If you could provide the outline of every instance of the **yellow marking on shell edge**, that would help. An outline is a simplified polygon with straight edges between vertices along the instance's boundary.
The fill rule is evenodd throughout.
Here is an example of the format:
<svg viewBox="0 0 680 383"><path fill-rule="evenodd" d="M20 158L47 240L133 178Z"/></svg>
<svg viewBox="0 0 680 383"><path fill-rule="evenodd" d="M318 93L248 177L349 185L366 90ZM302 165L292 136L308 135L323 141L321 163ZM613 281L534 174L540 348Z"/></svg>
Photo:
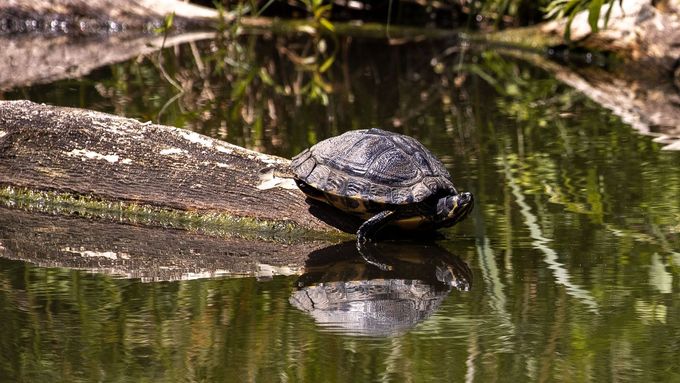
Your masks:
<svg viewBox="0 0 680 383"><path fill-rule="evenodd" d="M390 224L392 224L406 230L411 230L415 229L419 227L424 223L428 221L424 216L420 215L406 218L395 221Z"/></svg>

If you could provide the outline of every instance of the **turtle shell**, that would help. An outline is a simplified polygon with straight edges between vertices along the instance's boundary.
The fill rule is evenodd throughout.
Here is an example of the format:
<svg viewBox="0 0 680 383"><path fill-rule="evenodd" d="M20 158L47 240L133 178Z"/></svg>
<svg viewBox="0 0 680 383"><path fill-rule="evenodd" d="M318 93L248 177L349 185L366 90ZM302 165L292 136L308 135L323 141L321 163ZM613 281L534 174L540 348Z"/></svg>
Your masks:
<svg viewBox="0 0 680 383"><path fill-rule="evenodd" d="M418 141L411 137L378 129L350 131L338 136L322 141L293 158L291 167L296 180L306 194L318 199L325 199L332 204L345 210L357 212L370 210L367 206L379 204L402 205L417 204L434 195L457 194L449 173L438 159Z"/></svg>

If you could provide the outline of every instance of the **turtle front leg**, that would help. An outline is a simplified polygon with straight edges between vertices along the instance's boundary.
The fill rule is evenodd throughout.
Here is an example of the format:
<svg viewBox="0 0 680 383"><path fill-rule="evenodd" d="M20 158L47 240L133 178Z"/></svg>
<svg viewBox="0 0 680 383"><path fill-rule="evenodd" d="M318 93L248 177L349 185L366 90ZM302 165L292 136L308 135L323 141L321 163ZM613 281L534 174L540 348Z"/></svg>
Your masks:
<svg viewBox="0 0 680 383"><path fill-rule="evenodd" d="M389 210L385 210L375 215L364 222L359 228L357 232L357 246L358 248L375 235L375 233L395 218L394 211Z"/></svg>
<svg viewBox="0 0 680 383"><path fill-rule="evenodd" d="M359 228L357 232L357 251L366 262L379 268L384 271L388 271L392 269L392 266L386 264L376 259L368 249L364 249L364 244L375 235L375 233L396 217L393 211L387 210L379 213L364 222Z"/></svg>

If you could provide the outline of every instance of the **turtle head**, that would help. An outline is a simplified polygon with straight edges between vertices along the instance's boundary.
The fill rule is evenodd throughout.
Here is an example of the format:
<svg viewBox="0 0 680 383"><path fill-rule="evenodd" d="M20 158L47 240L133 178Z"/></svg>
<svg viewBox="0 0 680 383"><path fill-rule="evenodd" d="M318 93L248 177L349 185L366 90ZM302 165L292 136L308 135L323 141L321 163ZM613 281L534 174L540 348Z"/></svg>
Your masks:
<svg viewBox="0 0 680 383"><path fill-rule="evenodd" d="M457 223L463 220L473 208L474 204L474 199L472 194L468 192L464 192L462 193L453 195L449 195L440 199L437 205L437 225L446 227L455 225Z"/></svg>

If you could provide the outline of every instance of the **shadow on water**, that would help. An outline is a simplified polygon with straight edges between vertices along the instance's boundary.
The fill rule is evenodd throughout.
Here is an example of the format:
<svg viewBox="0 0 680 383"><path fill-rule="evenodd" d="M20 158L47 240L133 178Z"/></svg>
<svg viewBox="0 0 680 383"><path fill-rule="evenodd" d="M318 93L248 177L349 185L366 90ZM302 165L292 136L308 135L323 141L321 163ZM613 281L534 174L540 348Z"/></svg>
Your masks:
<svg viewBox="0 0 680 383"><path fill-rule="evenodd" d="M421 245L413 243L393 243L387 242L370 244L363 249L363 253L370 253L370 257L390 266L389 270L384 270L366 262L357 250L354 242L347 242L315 251L306 260L304 273L296 280L296 289L290 297L290 303L300 310L309 314L325 330L351 335L366 336L391 336L405 333L435 313L452 290L469 291L472 285L472 273L467 264L457 256L436 245Z"/></svg>

